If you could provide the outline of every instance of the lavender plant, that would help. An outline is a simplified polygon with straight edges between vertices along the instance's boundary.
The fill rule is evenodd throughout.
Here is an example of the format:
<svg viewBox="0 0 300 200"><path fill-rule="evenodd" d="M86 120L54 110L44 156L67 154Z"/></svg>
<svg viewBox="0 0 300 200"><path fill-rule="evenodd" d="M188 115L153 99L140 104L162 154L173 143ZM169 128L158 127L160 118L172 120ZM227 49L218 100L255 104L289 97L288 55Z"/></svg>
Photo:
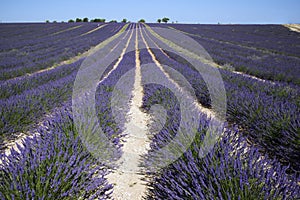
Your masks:
<svg viewBox="0 0 300 200"><path fill-rule="evenodd" d="M216 144L211 152L205 158L199 158L198 154L201 149L201 141L205 132L205 124L201 124L200 128L202 132L199 132L198 137L187 152L181 158L171 165L164 169L156 173L150 175L149 188L148 199L296 199L300 197L300 186L296 183L300 179L296 175L290 176L286 173L287 167L282 167L280 163L276 160L270 160L267 156L260 154L258 149L253 146L247 146L245 138L240 137L239 131L226 131L225 136L221 138L220 142Z"/></svg>
<svg viewBox="0 0 300 200"><path fill-rule="evenodd" d="M148 182L149 190L147 199L296 199L300 197L300 187L297 183L300 179L297 175L289 175L285 172L289 167L282 166L278 160L268 158L268 156L260 153L259 148L248 144L247 140L236 128L232 129L228 128L224 131L223 135L211 151L204 158L198 157L201 151L203 139L208 129L209 119L203 114L199 123L199 128L194 141L187 151L176 161L163 169L153 170L153 158L155 158L156 150L161 148L169 142L176 133L176 124L180 119L180 112L178 112L176 101L169 92L160 86L156 85L147 85L145 88L145 96L143 100L144 110L148 112L152 104L162 104L167 111L167 118L160 132L152 136L151 149L144 158L144 167L150 171L144 171L148 176ZM161 121L161 119L156 120Z"/></svg>
<svg viewBox="0 0 300 200"><path fill-rule="evenodd" d="M270 156L274 156L281 160L283 164L291 165L290 169L295 173L299 173L299 153L300 147L298 143L299 139L298 126L299 128L299 107L300 103L299 94L299 86L295 87L277 83L274 85L267 82L265 83L258 80L254 80L248 77L243 77L243 75L235 74L226 70L219 70L222 75L227 93L227 119L230 123L237 124L244 130L243 134L246 134L254 142L263 147ZM198 100L204 107L211 108L211 101L209 96L209 92L203 79L199 73L184 59L177 55L166 52L170 57L168 57L159 50L153 50L159 62L171 67L181 73L189 82L194 89Z"/></svg>
<svg viewBox="0 0 300 200"><path fill-rule="evenodd" d="M52 34L50 34L44 37L36 38L27 41L13 51L4 51L0 56L0 69L1 73L0 78L2 81L20 76L50 67L56 63L77 55L87 50L91 47L103 41L117 32L123 25L118 24L116 25L108 25L92 33L84 35L87 32L95 28L96 24L84 24L71 31L67 31L68 29ZM13 45L11 40L8 40L2 45L6 46L8 41L12 47ZM98 37L100 33L102 37ZM17 40L13 42L20 42ZM66 25L67 28L70 25Z"/></svg>
<svg viewBox="0 0 300 200"><path fill-rule="evenodd" d="M1 154L0 175L0 198L3 199L96 199L107 199L110 195L112 186L106 182L105 175L108 173L104 163L100 163L92 157L83 145L73 124L72 115L68 109L63 109L59 112L57 112L53 119L50 119L44 123L44 128L40 128L37 135L32 138L26 138L22 144L17 144L18 148L11 150L10 155Z"/></svg>
<svg viewBox="0 0 300 200"><path fill-rule="evenodd" d="M299 85L299 76L300 72L298 67L299 65L299 40L298 33L289 31L287 28L277 25L196 25L174 24L166 26L162 24L158 27L173 28L183 31L204 47L215 62L221 65L230 64L238 71L253 75L263 79L287 82Z"/></svg>
<svg viewBox="0 0 300 200"><path fill-rule="evenodd" d="M180 109L179 105L175 97L170 90L161 85L153 84L149 84L144 86L143 108L145 112L149 112L152 105L157 104L162 105L166 110L167 115L165 120L159 118L162 116L151 116L157 121L164 122L161 129L153 127L149 130L155 130L159 129L159 132L152 132L150 149L143 159L143 165L146 169L144 173L149 177L148 181L149 191L146 199L296 199L300 197L300 187L298 184L300 177L295 173L290 174L286 172L291 167L283 165L276 159L269 158L267 154L261 154L259 146L250 145L247 139L241 131L234 125L224 127L223 134L210 152L204 157L200 157L204 136L212 133L208 133L210 120L206 115L200 113L199 127L193 142L186 152L178 159L173 163L162 169L153 169L156 165L156 157L157 151L169 143L177 133L176 127L180 121ZM187 67L182 67L178 63L169 61L163 63L176 69L180 68L188 74L183 73L187 79L189 71ZM149 53L145 50L140 51L142 65L151 61ZM189 74L189 77L200 78L194 74ZM168 155L168 152L159 154Z"/></svg>

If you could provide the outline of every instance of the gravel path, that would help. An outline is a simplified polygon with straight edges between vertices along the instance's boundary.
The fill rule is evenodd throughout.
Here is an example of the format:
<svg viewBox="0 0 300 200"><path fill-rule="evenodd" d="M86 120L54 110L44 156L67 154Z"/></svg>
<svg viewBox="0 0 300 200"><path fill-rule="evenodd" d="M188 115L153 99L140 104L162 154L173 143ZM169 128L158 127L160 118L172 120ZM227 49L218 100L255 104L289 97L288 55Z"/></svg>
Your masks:
<svg viewBox="0 0 300 200"><path fill-rule="evenodd" d="M135 60L136 64L135 73L134 89L132 93L133 97L131 100L130 110L128 116L130 120L125 126L125 131L126 135L124 145L122 149L124 153L118 162L119 167L111 173L107 177L110 183L114 184L113 194L112 195L114 199L127 200L141 199L144 195L147 188L146 188L143 175L139 173L141 170L139 166L140 162L141 155L145 154L149 146L149 141L147 135L148 130L147 125L150 119L148 115L140 110L141 105L142 107L143 89L141 82L141 72L139 56L138 43L138 29L136 29L135 48Z"/></svg>

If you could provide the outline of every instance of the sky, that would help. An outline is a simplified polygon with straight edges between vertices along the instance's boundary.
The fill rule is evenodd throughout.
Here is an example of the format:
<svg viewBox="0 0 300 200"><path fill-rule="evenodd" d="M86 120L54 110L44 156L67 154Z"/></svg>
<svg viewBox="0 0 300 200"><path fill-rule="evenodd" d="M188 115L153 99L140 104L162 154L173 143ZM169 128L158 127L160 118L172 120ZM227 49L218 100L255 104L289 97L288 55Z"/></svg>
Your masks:
<svg viewBox="0 0 300 200"><path fill-rule="evenodd" d="M124 18L132 22L136 22L140 19L144 19L148 22L156 22L158 18L168 17L171 20L168 22L189 23L215 23L252 24L273 24L296 23L300 23L300 0L174 0L170 1L156 0L104 0L47 0L0 0L0 22L45 22L46 20L59 22L71 19L88 17L89 19L96 18L104 18L108 21L113 20L121 21Z"/></svg>

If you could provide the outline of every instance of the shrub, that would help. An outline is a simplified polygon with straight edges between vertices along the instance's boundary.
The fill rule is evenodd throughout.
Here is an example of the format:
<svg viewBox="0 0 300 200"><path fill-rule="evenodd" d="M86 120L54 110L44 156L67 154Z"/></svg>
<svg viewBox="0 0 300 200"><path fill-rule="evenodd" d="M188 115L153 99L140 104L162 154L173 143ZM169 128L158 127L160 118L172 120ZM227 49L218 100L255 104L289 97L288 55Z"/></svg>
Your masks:
<svg viewBox="0 0 300 200"><path fill-rule="evenodd" d="M82 22L82 19L78 18L76 18L76 22Z"/></svg>
<svg viewBox="0 0 300 200"><path fill-rule="evenodd" d="M166 17L165 16L162 20L162 22L167 23L170 19Z"/></svg>

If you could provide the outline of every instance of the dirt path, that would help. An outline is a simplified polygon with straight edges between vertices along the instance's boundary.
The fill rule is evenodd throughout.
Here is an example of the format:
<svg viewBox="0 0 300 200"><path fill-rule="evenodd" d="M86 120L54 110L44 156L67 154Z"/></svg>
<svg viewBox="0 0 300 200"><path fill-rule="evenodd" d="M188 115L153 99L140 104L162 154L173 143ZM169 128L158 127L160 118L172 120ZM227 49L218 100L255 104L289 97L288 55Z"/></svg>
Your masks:
<svg viewBox="0 0 300 200"><path fill-rule="evenodd" d="M185 93L187 98L192 98L176 81L174 81L164 69L162 65L156 58L154 54L150 48L142 32L141 31L141 36L144 43L149 54L150 54L153 61L156 65L163 73L168 80L174 85L175 85L177 89L183 93ZM192 100L195 107L199 112L204 113L209 117L216 118L216 117L215 113L211 110L207 108L205 108L200 104L198 103L196 99L194 99ZM159 50L169 57L156 43L154 43ZM153 39L152 42L154 42Z"/></svg>
<svg viewBox="0 0 300 200"><path fill-rule="evenodd" d="M81 36L87 35L96 31L108 25L106 24L104 24L100 26L87 32L80 35Z"/></svg>
<svg viewBox="0 0 300 200"><path fill-rule="evenodd" d="M55 35L69 31L76 29L81 27L83 25L80 25L76 26L66 29L56 32L52 34L51 35L51 36Z"/></svg>
<svg viewBox="0 0 300 200"><path fill-rule="evenodd" d="M149 141L147 135L147 125L150 119L148 115L140 110L141 105L142 107L143 89L141 82L141 72L139 56L138 43L138 29L136 29L135 48L135 63L136 61L135 75L134 88L132 93L133 97L131 101L130 108L128 115L130 119L128 123L125 124L125 132L127 135L125 138L123 149L123 154L119 161L119 166L120 167L107 176L109 182L114 184L113 195L113 199L125 200L129 200L142 199L145 193L146 189L145 182L141 179L144 179L144 176L140 174L140 167L139 167L141 155L145 154L149 148Z"/></svg>
<svg viewBox="0 0 300 200"><path fill-rule="evenodd" d="M300 33L300 24L284 24L286 25L282 25L288 28L292 31L294 31Z"/></svg>

